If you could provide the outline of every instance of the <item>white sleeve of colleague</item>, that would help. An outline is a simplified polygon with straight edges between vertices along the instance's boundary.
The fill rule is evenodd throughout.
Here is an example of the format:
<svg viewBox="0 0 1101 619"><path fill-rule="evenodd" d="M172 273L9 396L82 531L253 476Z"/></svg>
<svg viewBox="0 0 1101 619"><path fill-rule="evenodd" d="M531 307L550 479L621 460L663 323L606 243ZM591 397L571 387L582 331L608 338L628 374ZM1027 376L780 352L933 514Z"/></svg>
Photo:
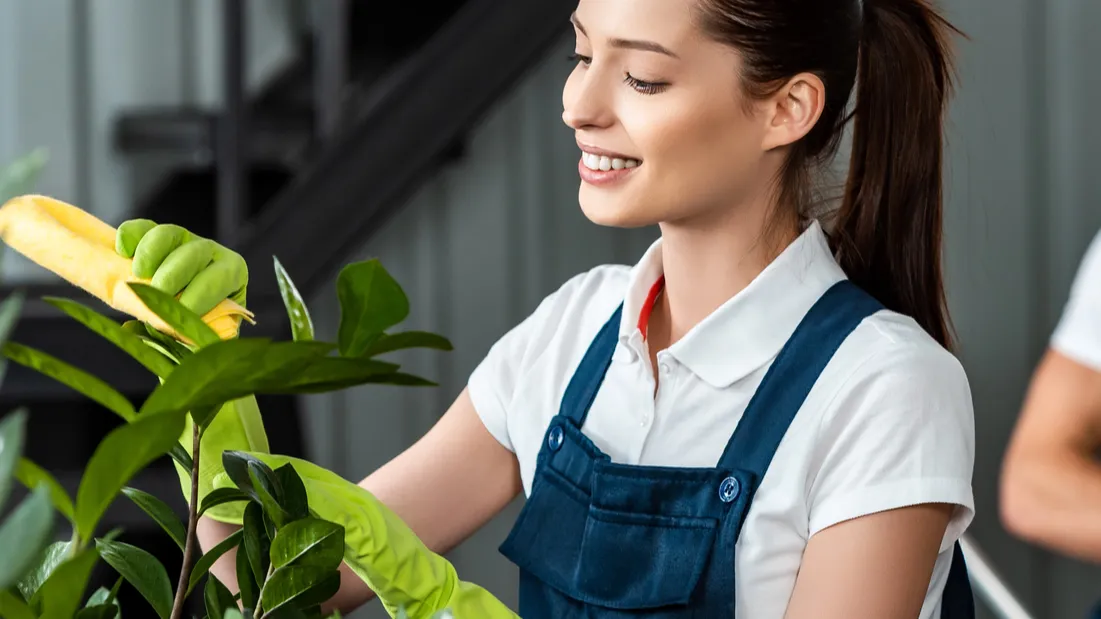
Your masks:
<svg viewBox="0 0 1101 619"><path fill-rule="evenodd" d="M1082 261L1071 289L1069 298L1051 341L1052 348L1077 362L1101 372L1101 231L1094 238Z"/></svg>

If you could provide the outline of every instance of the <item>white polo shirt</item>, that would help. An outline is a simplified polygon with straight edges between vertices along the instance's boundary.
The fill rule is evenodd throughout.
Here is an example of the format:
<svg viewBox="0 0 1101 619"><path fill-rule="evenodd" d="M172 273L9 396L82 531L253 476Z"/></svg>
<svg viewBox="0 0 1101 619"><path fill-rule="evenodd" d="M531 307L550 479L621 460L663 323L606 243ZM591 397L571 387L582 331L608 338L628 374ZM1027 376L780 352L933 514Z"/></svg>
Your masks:
<svg viewBox="0 0 1101 619"><path fill-rule="evenodd" d="M1101 231L1094 238L1081 262L1071 289L1069 298L1051 340L1052 347L1068 357L1094 370L1101 371Z"/></svg>
<svg viewBox="0 0 1101 619"><path fill-rule="evenodd" d="M530 494L537 456L550 420L556 415L567 384L593 338L621 301L624 307L616 353L582 431L615 462L659 466L715 466L762 377L806 312L830 286L846 277L830 253L823 229L816 221L757 278L668 349L657 354L661 378L656 398L647 349L637 321L650 288L662 273L661 240L654 243L636 266L602 265L572 278L546 298L528 318L499 340L469 378L469 391L476 409L491 434L518 456L525 494ZM939 617L940 600L951 562L952 545L972 520L974 507L971 485L974 456L973 408L969 386L961 364L909 318L884 310L863 321L841 346L816 383L784 437L749 510L736 549L738 619L782 619L789 600L807 541L813 534L838 522L881 511L926 502L950 503L958 506L944 539L921 619Z"/></svg>

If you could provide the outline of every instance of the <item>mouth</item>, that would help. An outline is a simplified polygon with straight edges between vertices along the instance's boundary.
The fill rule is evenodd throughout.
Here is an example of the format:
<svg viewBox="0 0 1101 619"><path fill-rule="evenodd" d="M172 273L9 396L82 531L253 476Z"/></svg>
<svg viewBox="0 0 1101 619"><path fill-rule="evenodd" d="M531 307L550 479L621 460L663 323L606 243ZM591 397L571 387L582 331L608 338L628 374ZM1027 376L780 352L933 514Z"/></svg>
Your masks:
<svg viewBox="0 0 1101 619"><path fill-rule="evenodd" d="M635 168L642 164L640 160L620 156L611 156L583 150L581 159L584 166L591 170L598 171L605 171L627 169Z"/></svg>

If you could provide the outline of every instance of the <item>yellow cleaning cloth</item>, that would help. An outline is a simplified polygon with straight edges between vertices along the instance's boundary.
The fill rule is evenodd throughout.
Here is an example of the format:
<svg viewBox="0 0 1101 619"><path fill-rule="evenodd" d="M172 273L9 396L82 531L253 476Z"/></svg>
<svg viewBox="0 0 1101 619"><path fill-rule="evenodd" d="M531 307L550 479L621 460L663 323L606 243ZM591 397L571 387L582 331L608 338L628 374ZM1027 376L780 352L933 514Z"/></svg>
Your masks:
<svg viewBox="0 0 1101 619"><path fill-rule="evenodd" d="M151 280L134 277L132 273L132 260L121 256L115 250L116 229L77 207L49 197L37 195L25 195L12 199L0 207L0 239L19 253L97 298L113 308L146 323L184 342L191 343L150 310L145 305L127 284L131 282L147 283ZM223 339L230 339L237 336L242 318L253 322L254 314L227 298L204 316L203 320Z"/></svg>

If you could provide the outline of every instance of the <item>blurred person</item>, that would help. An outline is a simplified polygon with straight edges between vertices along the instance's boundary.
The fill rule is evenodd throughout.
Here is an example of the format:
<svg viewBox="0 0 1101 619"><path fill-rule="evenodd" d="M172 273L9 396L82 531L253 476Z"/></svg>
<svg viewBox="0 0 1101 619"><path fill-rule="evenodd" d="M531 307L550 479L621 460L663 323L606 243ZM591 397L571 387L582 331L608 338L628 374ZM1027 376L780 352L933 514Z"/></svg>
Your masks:
<svg viewBox="0 0 1101 619"><path fill-rule="evenodd" d="M953 354L941 272L943 120L950 90L950 25L924 0L580 0L573 16L576 66L563 87L563 120L577 136L580 209L595 224L616 227L660 226L661 236L635 265L600 265L569 279L494 344L450 409L422 439L360 482L437 552L446 552L471 536L522 492L528 500L501 551L520 568L520 614L524 617L737 617L741 619L970 618L974 608L957 540L973 519L974 413L966 374ZM197 239L176 227L135 219L122 225L136 266L200 313L248 284L243 260L228 248L186 252ZM848 181L837 211L819 219L814 184L837 150L855 90L854 136ZM348 572L328 607L350 611L373 596L364 583ZM224 539L234 527L204 517L199 532L204 549ZM233 557L225 557L212 572L234 588Z"/></svg>

